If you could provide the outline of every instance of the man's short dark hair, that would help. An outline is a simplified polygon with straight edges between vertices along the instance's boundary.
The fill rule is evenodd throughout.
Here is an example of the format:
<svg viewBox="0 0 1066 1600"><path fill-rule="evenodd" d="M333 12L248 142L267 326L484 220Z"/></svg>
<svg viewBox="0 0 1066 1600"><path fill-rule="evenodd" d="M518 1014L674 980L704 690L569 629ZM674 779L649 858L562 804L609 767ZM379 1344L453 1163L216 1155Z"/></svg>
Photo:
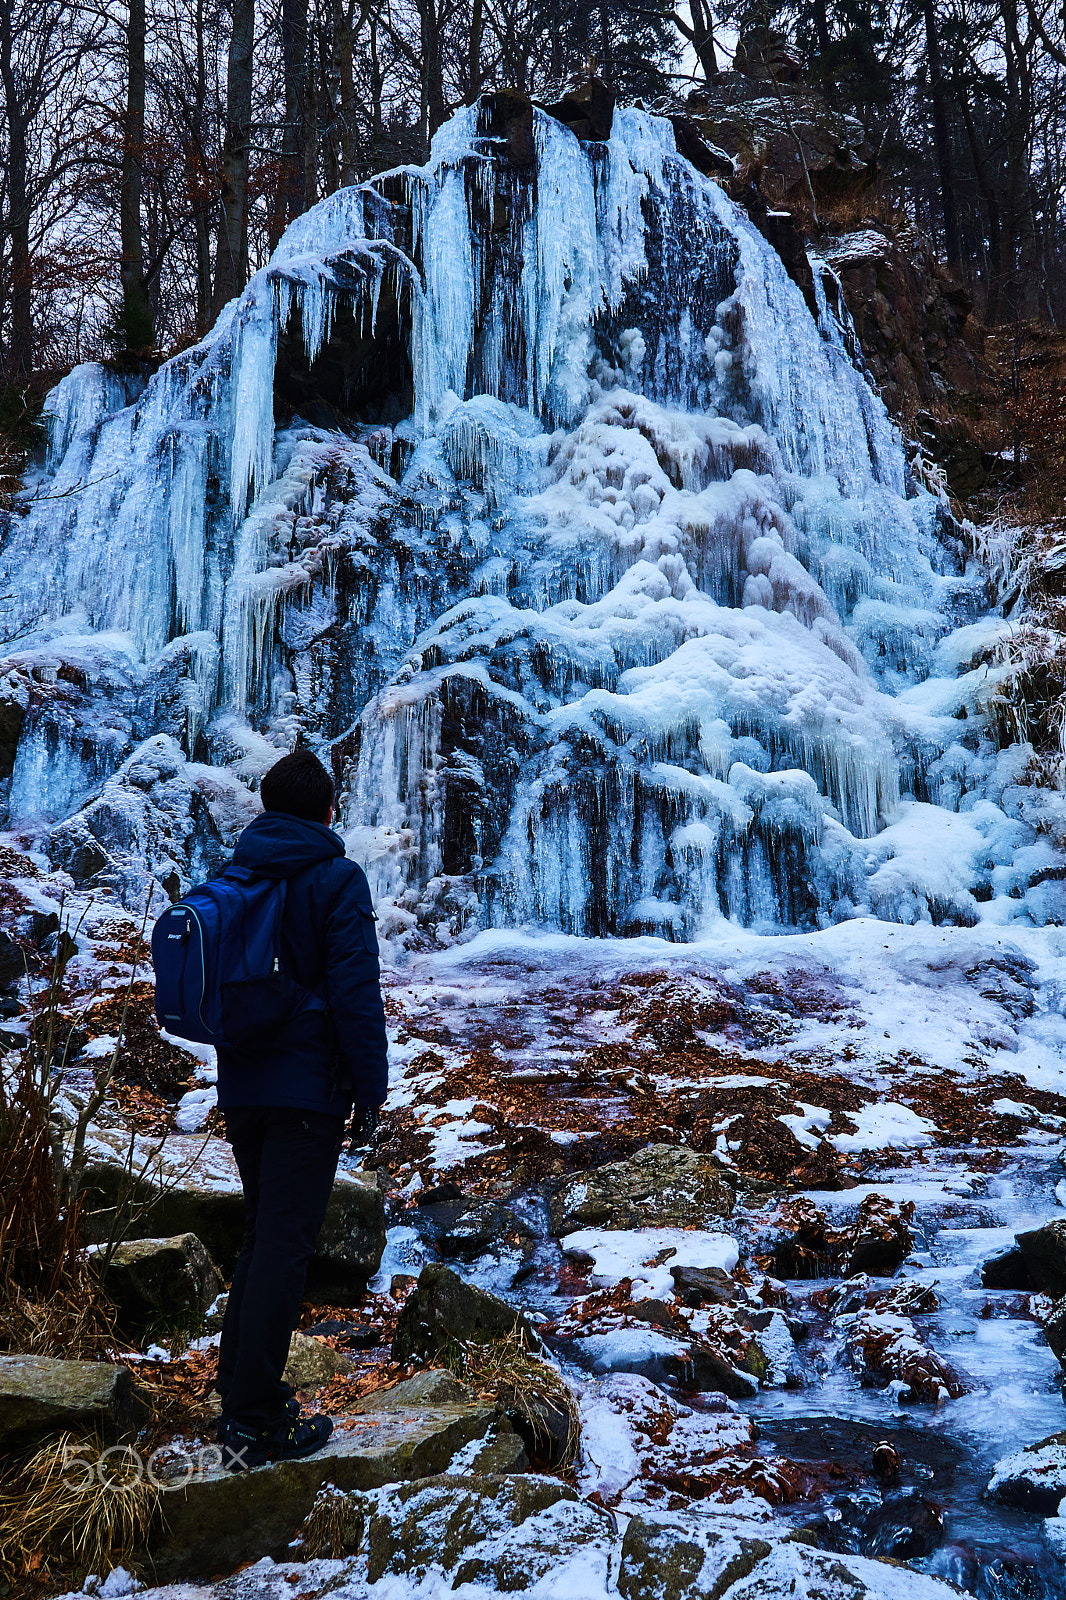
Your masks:
<svg viewBox="0 0 1066 1600"><path fill-rule="evenodd" d="M335 799L335 786L330 774L310 749L301 748L279 760L263 777L260 787L260 797L265 810L289 814L302 819L322 823L326 822Z"/></svg>

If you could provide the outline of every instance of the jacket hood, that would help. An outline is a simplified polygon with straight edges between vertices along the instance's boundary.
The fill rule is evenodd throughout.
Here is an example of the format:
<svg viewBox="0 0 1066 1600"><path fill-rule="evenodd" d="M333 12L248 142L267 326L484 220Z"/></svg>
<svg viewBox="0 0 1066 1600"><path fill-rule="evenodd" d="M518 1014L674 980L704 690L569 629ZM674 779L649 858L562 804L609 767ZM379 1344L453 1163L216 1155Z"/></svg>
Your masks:
<svg viewBox="0 0 1066 1600"><path fill-rule="evenodd" d="M274 878L288 878L317 863L345 855L344 842L330 827L277 811L263 811L243 830L236 844L233 858L235 863Z"/></svg>

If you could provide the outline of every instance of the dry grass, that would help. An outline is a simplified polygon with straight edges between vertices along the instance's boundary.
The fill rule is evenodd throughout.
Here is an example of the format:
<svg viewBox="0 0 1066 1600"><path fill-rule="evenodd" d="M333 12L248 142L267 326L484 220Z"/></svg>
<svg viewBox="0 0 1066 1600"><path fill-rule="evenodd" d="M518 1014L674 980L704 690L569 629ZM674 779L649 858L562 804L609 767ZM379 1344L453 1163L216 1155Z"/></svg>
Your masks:
<svg viewBox="0 0 1066 1600"><path fill-rule="evenodd" d="M575 1460L580 1439L580 1421L576 1399L554 1366L529 1348L522 1328L519 1323L507 1339L487 1343L450 1341L437 1359L478 1394L498 1400L510 1414L519 1416L535 1433L544 1431L543 1407L564 1412L567 1419L566 1441L560 1465L565 1468Z"/></svg>
<svg viewBox="0 0 1066 1600"><path fill-rule="evenodd" d="M139 1457L125 1446L110 1446L96 1437L84 1438L69 1432L48 1439L19 1461L8 1462L0 1502L0 1570L14 1579L35 1572L47 1561L101 1574L118 1565L128 1565L134 1551L141 1547L159 1504L159 1491L147 1480Z"/></svg>

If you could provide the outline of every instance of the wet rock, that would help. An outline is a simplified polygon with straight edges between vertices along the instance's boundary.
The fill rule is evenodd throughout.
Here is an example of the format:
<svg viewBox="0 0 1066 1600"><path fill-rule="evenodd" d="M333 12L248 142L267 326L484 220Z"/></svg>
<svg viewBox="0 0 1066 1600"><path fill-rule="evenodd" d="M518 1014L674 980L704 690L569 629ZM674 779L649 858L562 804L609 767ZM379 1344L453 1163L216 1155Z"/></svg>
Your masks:
<svg viewBox="0 0 1066 1600"><path fill-rule="evenodd" d="M999 1502L1048 1516L1056 1513L1060 1503L1066 1495L1066 1429L997 1461L986 1494Z"/></svg>
<svg viewBox="0 0 1066 1600"><path fill-rule="evenodd" d="M301 1524L305 1522L323 1485L330 1482L338 1491L366 1490L392 1483L435 1476L446 1469L456 1452L475 1440L488 1437L496 1424L493 1407L456 1404L403 1412L361 1414L357 1427L336 1431L326 1446L312 1457L263 1466L235 1476L220 1467L194 1473L180 1491L165 1495L166 1525L151 1543L155 1581L165 1583L231 1570L253 1559L283 1556Z"/></svg>
<svg viewBox="0 0 1066 1600"><path fill-rule="evenodd" d="M1017 1234L1017 1244L1030 1274L1032 1287L1056 1298L1066 1295L1066 1219L1052 1221L1037 1229Z"/></svg>
<svg viewBox="0 0 1066 1600"><path fill-rule="evenodd" d="M0 783L10 777L14 767L17 748L29 703L30 690L25 674L15 669L7 672L0 678Z"/></svg>
<svg viewBox="0 0 1066 1600"><path fill-rule="evenodd" d="M677 1297L685 1306L696 1307L707 1304L728 1304L738 1292L736 1283L724 1269L717 1267L701 1268L682 1266L670 1269Z"/></svg>
<svg viewBox="0 0 1066 1600"><path fill-rule="evenodd" d="M356 1365L351 1359L322 1341L294 1331L291 1337L288 1355L282 1379L298 1392L321 1388L339 1374L353 1371Z"/></svg>
<svg viewBox="0 0 1066 1600"><path fill-rule="evenodd" d="M764 1540L718 1532L708 1527L698 1529L678 1520L653 1520L638 1515L630 1520L623 1540L618 1581L619 1594L628 1600L707 1600L724 1594L733 1584L748 1576L772 1549Z"/></svg>
<svg viewBox="0 0 1066 1600"><path fill-rule="evenodd" d="M1045 1336L1050 1347L1061 1364L1066 1368L1066 1296L1055 1304L1050 1315L1043 1325Z"/></svg>
<svg viewBox="0 0 1066 1600"><path fill-rule="evenodd" d="M0 1447L20 1445L58 1429L97 1430L107 1439L113 1440L135 1434L148 1412L134 1390L129 1368L103 1362L55 1360L38 1355L0 1355Z"/></svg>
<svg viewBox="0 0 1066 1600"><path fill-rule="evenodd" d="M914 1211L913 1202L899 1206L882 1195L869 1194L842 1226L833 1226L826 1214L805 1197L792 1201L781 1214L785 1233L773 1248L776 1275L786 1279L839 1276L847 1278L870 1273L887 1277L897 1270L915 1242L910 1226Z"/></svg>
<svg viewBox="0 0 1066 1600"><path fill-rule="evenodd" d="M708 1344L695 1343L683 1355L668 1362L676 1376L679 1388L686 1390L721 1393L732 1399L747 1399L758 1393L759 1381L754 1375L733 1365L725 1355Z"/></svg>
<svg viewBox="0 0 1066 1600"><path fill-rule="evenodd" d="M981 1283L983 1288L1020 1291L1028 1291L1035 1288L1023 1250L1016 1245L983 1263L981 1271Z"/></svg>
<svg viewBox="0 0 1066 1600"><path fill-rule="evenodd" d="M863 1553L874 1557L907 1560L928 1555L942 1543L944 1532L944 1517L940 1507L915 1492L903 1492L887 1496L880 1506L874 1508L864 1519L861 1532Z"/></svg>
<svg viewBox="0 0 1066 1600"><path fill-rule="evenodd" d="M23 946L4 929L0 929L0 991L11 991L25 975L27 963Z"/></svg>
<svg viewBox="0 0 1066 1600"><path fill-rule="evenodd" d="M472 1258L483 1254L495 1245L506 1226L506 1214L501 1206L490 1200L480 1200L472 1202L449 1202L426 1209L438 1214L436 1218L441 1227L436 1242L442 1255Z"/></svg>
<svg viewBox="0 0 1066 1600"><path fill-rule="evenodd" d="M459 1201L463 1198L461 1189L457 1183L450 1180L422 1191L416 1197L417 1207L422 1208L441 1203Z"/></svg>
<svg viewBox="0 0 1066 1600"><path fill-rule="evenodd" d="M171 1133L160 1151L156 1140L139 1136L134 1140L131 1181L130 1142L125 1129L93 1128L87 1141L88 1161L83 1181L89 1232L97 1240L105 1240L113 1229L116 1204L125 1207L125 1226L134 1236L161 1237L194 1234L223 1272L232 1273L244 1233L244 1206L239 1177L229 1145L221 1138ZM385 1242L384 1203L374 1172L338 1172L316 1249L308 1270L307 1290L310 1295L338 1301L361 1294L379 1265Z"/></svg>
<svg viewBox="0 0 1066 1600"><path fill-rule="evenodd" d="M554 1180L549 1189L549 1215L552 1234L560 1236L588 1227L621 1229L676 1225L699 1229L731 1214L736 1196L733 1185L713 1158L671 1145L651 1145L628 1159Z"/></svg>
<svg viewBox="0 0 1066 1600"><path fill-rule="evenodd" d="M452 1587L476 1582L497 1593L526 1589L576 1552L592 1559L599 1548L604 1578L608 1569L608 1551L613 1538L613 1519L599 1508L579 1499L575 1491L555 1479L520 1475L472 1478L464 1475L409 1485L382 1499L368 1531L368 1582L372 1585L387 1575L402 1575L417 1582L435 1564L452 1575Z"/></svg>
<svg viewBox="0 0 1066 1600"><path fill-rule="evenodd" d="M508 1338L519 1328L532 1345L538 1342L523 1314L496 1296L467 1283L448 1267L432 1263L423 1268L416 1288L407 1301L399 1317L392 1346L392 1358L399 1362L431 1358L451 1340L485 1343Z"/></svg>
<svg viewBox="0 0 1066 1600"><path fill-rule="evenodd" d="M198 1331L207 1312L223 1288L221 1277L200 1240L193 1233L187 1233L171 1237L124 1241L117 1246L103 1274L104 1288L116 1307L118 1329L135 1340L149 1331L162 1332L182 1324Z"/></svg>
<svg viewBox="0 0 1066 1600"><path fill-rule="evenodd" d="M846 1334L846 1352L865 1386L897 1385L899 1401L935 1404L960 1397L968 1387L961 1376L920 1338L912 1321L907 1317L883 1311L866 1310L855 1315Z"/></svg>

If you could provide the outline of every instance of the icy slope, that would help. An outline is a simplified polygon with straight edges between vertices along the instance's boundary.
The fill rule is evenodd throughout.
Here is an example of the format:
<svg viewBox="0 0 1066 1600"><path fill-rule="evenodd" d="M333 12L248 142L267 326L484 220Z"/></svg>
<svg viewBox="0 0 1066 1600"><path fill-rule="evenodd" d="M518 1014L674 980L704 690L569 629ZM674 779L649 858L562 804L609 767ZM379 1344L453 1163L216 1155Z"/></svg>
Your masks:
<svg viewBox="0 0 1066 1600"><path fill-rule="evenodd" d="M523 921L592 935L654 932L689 940L724 915L759 928L818 925L863 911L896 920L1059 919L1062 897L1043 797L1018 785L1026 753L998 750L989 710L1002 675L994 660L1003 621L980 618L985 594L939 504L910 480L903 448L824 305L816 322L777 257L723 193L676 154L670 125L636 111L617 111L609 145L584 145L546 114L531 113L531 159L496 134L491 96L440 131L430 163L333 196L300 220L204 343L172 360L136 395L99 366L77 369L52 395L53 449L0 553L9 653L0 667L27 705L10 791L10 826L47 829L62 860L95 839L102 881L127 884L129 868L193 870L157 828L106 829L120 802L67 816L128 779L130 752L153 733L175 736L191 761L231 767L248 782L299 736L323 752L339 775L350 849L367 864L394 936Z"/></svg>

